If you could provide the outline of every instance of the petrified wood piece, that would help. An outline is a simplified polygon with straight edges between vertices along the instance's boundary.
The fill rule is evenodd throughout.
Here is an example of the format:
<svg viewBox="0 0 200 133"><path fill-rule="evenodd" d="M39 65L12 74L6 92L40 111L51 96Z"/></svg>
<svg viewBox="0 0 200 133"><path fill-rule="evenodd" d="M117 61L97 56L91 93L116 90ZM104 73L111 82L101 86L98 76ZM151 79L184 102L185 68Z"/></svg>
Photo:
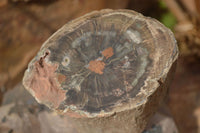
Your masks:
<svg viewBox="0 0 200 133"><path fill-rule="evenodd" d="M178 56L178 51L176 42L171 31L154 19L142 16L142 15L133 11L125 10L103 10L93 12L72 21L66 24L47 40L43 45L35 58L31 61L23 79L23 83L25 87L39 102L44 104L56 111L60 113L71 117L72 122L77 129L77 132L86 133L139 133L144 129L149 118L155 111L159 104L165 96L174 69L174 65Z"/></svg>

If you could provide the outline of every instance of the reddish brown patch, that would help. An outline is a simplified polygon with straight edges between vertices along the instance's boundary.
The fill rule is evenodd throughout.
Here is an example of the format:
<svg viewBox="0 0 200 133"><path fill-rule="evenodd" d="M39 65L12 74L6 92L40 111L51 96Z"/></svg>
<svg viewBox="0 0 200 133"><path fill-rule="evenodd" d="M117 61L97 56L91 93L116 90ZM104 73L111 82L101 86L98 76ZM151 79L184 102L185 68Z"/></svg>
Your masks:
<svg viewBox="0 0 200 133"><path fill-rule="evenodd" d="M58 108L61 102L65 100L65 93L67 92L59 88L60 86L56 80L56 74L55 72L58 66L56 65L52 65L48 64L43 60L40 59L40 60L34 63L34 67L32 71L31 76L26 79L25 83L27 88L34 94L35 98L39 100L40 102L45 103L48 105L49 105L54 108Z"/></svg>
<svg viewBox="0 0 200 133"><path fill-rule="evenodd" d="M60 84L64 82L66 80L66 76L61 74L58 74L58 75L57 79Z"/></svg>
<svg viewBox="0 0 200 133"><path fill-rule="evenodd" d="M106 56L106 59L111 58L109 57L113 56L114 52L113 54L113 48L111 47L109 47L103 51L102 54L105 58Z"/></svg>
<svg viewBox="0 0 200 133"><path fill-rule="evenodd" d="M89 67L87 68L94 72L99 74L103 74L103 70L105 66L105 63L103 61L102 62L100 58L97 59L89 62ZM110 47L106 49L102 52L102 54L105 58L106 56L106 59L110 58L114 53L113 54L113 49L114 48Z"/></svg>
<svg viewBox="0 0 200 133"><path fill-rule="evenodd" d="M66 115L74 118L81 118L88 117L86 115L82 114L82 115L77 113L70 110L69 110L62 115Z"/></svg>
<svg viewBox="0 0 200 133"><path fill-rule="evenodd" d="M95 61L90 61L89 64L88 70L89 69L94 72L99 74L103 74L103 70L105 66L105 63L101 61L97 60L93 60Z"/></svg>

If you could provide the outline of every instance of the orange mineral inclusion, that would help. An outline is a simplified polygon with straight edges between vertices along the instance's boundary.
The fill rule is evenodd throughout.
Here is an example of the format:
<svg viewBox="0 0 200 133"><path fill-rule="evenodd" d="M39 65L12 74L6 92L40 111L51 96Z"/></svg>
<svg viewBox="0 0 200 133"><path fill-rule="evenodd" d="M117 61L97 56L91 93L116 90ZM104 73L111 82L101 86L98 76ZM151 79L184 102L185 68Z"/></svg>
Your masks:
<svg viewBox="0 0 200 133"><path fill-rule="evenodd" d="M113 56L114 52L113 54L113 48L111 47L109 47L103 51L102 54L105 58L106 56L106 59L111 58L109 57Z"/></svg>
<svg viewBox="0 0 200 133"><path fill-rule="evenodd" d="M90 61L89 64L88 70L89 69L94 72L99 74L103 74L103 70L105 66L105 63L101 61L97 60L93 60L95 61Z"/></svg>
<svg viewBox="0 0 200 133"><path fill-rule="evenodd" d="M103 74L104 66L105 68L105 63L102 61L98 59L94 60L93 60L89 62L89 67L87 68L94 72L99 74ZM112 57L114 53L113 52L113 48L112 47L108 47L108 48L103 51L102 50L102 55L107 59L111 57L111 55Z"/></svg>

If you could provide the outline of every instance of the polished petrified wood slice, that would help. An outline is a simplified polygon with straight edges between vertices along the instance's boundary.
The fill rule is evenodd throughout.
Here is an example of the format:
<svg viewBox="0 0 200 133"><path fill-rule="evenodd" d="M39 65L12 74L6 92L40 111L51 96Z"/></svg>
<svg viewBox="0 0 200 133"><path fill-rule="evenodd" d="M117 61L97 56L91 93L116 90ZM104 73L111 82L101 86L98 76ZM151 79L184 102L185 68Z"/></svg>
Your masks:
<svg viewBox="0 0 200 133"><path fill-rule="evenodd" d="M73 117L73 121L80 131L89 133L100 132L141 132L145 126L148 119L165 96L174 67L176 61L178 56L178 51L176 42L171 31L154 19L142 16L142 15L133 11L125 10L103 10L93 12L66 24L53 35L45 42L35 58L30 63L23 80L24 85L37 100L39 102L44 104L62 114ZM125 125L121 124L126 121Z"/></svg>

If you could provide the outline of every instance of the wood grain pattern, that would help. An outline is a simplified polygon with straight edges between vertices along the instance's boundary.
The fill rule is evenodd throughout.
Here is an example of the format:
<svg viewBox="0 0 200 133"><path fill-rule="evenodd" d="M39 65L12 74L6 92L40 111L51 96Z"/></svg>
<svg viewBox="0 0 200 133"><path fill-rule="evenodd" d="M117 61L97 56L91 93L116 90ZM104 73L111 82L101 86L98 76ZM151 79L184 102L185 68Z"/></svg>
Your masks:
<svg viewBox="0 0 200 133"><path fill-rule="evenodd" d="M111 122L113 126L120 125L121 121L120 118L131 121L126 126L134 125L130 129L123 127L123 131L129 132L133 129L138 132L144 128L146 122L151 115L162 100L167 91L168 85L168 80L171 76L170 70L175 62L178 56L178 49L172 33L155 19L145 17L140 14L133 11L125 10L103 10L93 12L72 21L66 24L47 40L43 45L35 58L30 62L29 67L26 71L23 81L24 86L32 93L38 101L63 114L74 117L83 117L74 121L83 127L83 121L88 121L87 125L88 129L84 128L84 132L99 132L101 131L95 130L93 126L100 129ZM43 97L39 97L37 93L44 94ZM126 115L128 110L130 116ZM107 127L111 132L111 128ZM64 98L62 93L65 93ZM115 118L111 116L116 115ZM111 118L108 120L104 119Z"/></svg>

